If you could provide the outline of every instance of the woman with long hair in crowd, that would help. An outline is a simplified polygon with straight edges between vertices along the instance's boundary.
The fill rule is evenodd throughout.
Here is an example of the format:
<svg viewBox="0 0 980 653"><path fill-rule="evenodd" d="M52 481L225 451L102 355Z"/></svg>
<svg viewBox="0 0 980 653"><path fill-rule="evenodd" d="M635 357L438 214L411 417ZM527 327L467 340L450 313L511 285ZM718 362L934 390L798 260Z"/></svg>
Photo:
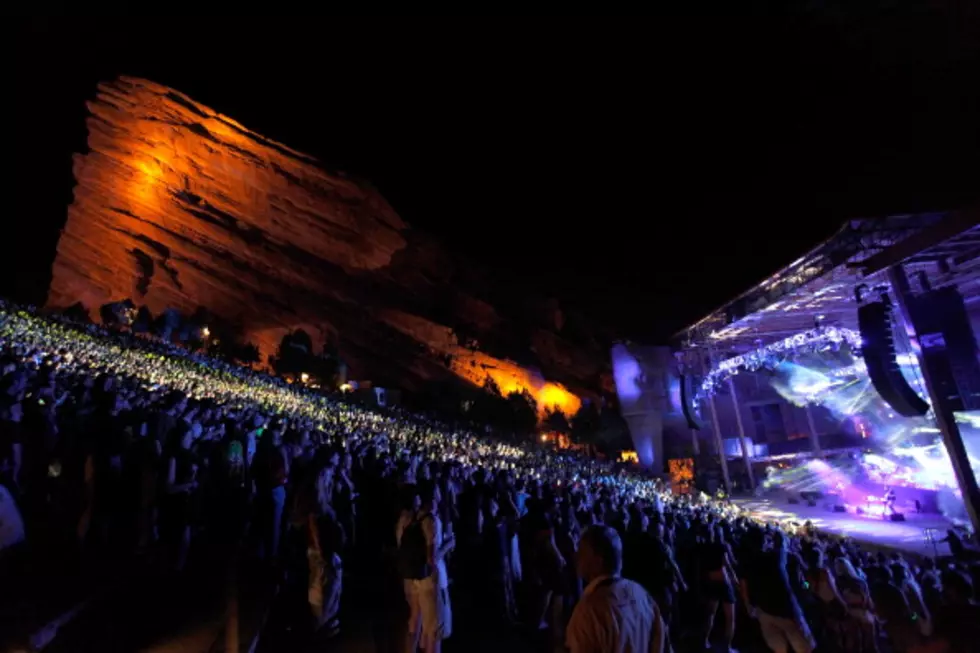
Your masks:
<svg viewBox="0 0 980 653"><path fill-rule="evenodd" d="M807 568L806 577L813 600L807 603L813 607L811 625L820 646L829 651L844 651L843 631L845 623L849 619L848 606L838 590L834 575L827 566L825 553L820 546L810 548L807 557Z"/></svg>
<svg viewBox="0 0 980 653"><path fill-rule="evenodd" d="M198 464L191 451L194 432L189 425L183 424L175 433L169 449L166 454L164 486L165 494L161 507L161 518L163 529L163 536L170 548L174 568L180 570L186 563L191 544L191 527L194 502L198 488L197 474Z"/></svg>
<svg viewBox="0 0 980 653"><path fill-rule="evenodd" d="M849 619L845 622L843 630L844 649L856 653L878 653L875 607L866 580L861 577L851 562L846 557L839 557L834 562L836 582L841 595L847 605Z"/></svg>

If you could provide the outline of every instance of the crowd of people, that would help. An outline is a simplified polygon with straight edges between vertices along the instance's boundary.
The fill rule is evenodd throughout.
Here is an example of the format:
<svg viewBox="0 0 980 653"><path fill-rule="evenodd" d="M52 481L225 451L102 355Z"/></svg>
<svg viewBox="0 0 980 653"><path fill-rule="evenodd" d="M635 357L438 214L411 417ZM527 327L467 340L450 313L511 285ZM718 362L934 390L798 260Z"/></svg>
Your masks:
<svg viewBox="0 0 980 653"><path fill-rule="evenodd" d="M1 558L25 547L56 545L121 554L153 548L180 574L200 537L243 549L281 578L279 600L294 627L324 638L340 631L345 581L358 566L385 565L401 581L408 612L404 651L437 653L453 631L453 606L464 600L486 621L527 632L536 645L571 653L686 650L858 651L863 652L976 651L980 637L980 569L965 553L952 559L920 560L893 552L864 552L852 541L827 537L808 528L795 533L748 517L729 504L700 494L672 495L659 480L570 453L512 444L432 417L363 407L158 341L2 305L0 313L0 500L17 507L4 513Z"/></svg>

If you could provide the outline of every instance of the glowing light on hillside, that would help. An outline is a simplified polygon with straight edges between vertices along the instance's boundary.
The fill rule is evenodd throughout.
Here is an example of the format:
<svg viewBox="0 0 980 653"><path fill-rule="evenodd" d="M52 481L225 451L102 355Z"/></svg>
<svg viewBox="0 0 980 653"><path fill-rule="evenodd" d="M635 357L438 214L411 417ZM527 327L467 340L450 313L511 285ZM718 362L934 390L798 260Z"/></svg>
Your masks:
<svg viewBox="0 0 980 653"><path fill-rule="evenodd" d="M536 400L539 416L543 418L549 410L558 409L569 418L577 413L581 405L581 399L560 384L548 381L539 374L508 360L496 358L475 350L459 345L456 335L449 329L420 317L396 311L389 311L384 315L387 323L419 341L423 342L440 355L448 357L450 370L462 378L477 386L482 386L489 376L504 396L526 391Z"/></svg>
<svg viewBox="0 0 980 653"><path fill-rule="evenodd" d="M454 353L451 369L456 374L476 385L482 385L489 376L505 396L515 392L527 391L536 401L539 415L543 416L547 411L557 409L569 417L575 415L581 406L581 399L559 384L546 381L530 371L510 361L495 358L478 352L457 348Z"/></svg>

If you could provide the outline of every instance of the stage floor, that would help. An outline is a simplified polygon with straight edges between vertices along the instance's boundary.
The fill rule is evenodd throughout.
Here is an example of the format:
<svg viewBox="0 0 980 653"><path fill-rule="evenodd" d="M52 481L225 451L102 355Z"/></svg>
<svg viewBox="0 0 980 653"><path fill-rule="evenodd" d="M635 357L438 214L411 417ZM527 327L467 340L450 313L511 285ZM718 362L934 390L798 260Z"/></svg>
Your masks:
<svg viewBox="0 0 980 653"><path fill-rule="evenodd" d="M787 520L796 521L801 524L810 520L818 530L845 536L870 545L895 549L926 556L934 556L937 550L940 556L951 555L946 543L937 544L935 549L927 540L925 532L927 528L939 529L935 537L942 540L951 524L943 515L906 513L906 522L894 522L871 516L832 512L821 506L811 507L804 504L790 504L783 496L776 497L732 499L742 510L761 520L782 522Z"/></svg>

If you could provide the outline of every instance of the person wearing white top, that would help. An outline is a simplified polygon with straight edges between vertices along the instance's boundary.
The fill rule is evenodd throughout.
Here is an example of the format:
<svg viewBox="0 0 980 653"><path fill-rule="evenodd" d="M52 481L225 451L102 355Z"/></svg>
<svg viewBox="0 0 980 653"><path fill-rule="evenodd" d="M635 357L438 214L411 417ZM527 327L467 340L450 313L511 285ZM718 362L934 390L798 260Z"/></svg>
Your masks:
<svg viewBox="0 0 980 653"><path fill-rule="evenodd" d="M405 596L409 606L409 617L406 647L406 653L416 653L420 640L427 653L440 653L442 640L452 635L452 614L448 591L449 581L444 557L456 546L453 536L444 537L441 521L438 516L440 496L438 486L426 484L420 491L420 507L416 512L403 511L396 525L396 542L400 547L404 531L415 521L420 524L425 537L431 574L425 578L404 580Z"/></svg>
<svg viewBox="0 0 980 653"><path fill-rule="evenodd" d="M593 526L586 530L580 541L577 561L579 574L588 584L574 609L566 631L566 644L571 653L664 653L667 648L666 629L657 603L640 584L620 577L622 565L622 542L615 530L604 526Z"/></svg>

